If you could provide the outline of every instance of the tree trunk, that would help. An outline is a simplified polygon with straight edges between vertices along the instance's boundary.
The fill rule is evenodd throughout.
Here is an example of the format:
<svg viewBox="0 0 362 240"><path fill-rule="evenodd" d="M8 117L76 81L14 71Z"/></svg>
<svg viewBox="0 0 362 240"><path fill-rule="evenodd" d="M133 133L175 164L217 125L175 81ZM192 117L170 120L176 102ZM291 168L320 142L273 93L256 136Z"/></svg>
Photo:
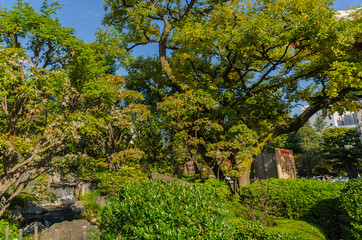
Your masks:
<svg viewBox="0 0 362 240"><path fill-rule="evenodd" d="M357 174L352 163L350 159L344 159L343 161L345 168L346 171L349 179L352 179L357 178Z"/></svg>
<svg viewBox="0 0 362 240"><path fill-rule="evenodd" d="M22 174L19 173L12 176L6 176L2 179L0 187L0 199L2 199L6 193L12 186L17 185L14 191L10 196L11 197L7 198L1 207L0 212L0 217L2 216L10 205L11 201L20 194L23 190L33 178L36 171L36 169L32 169Z"/></svg>
<svg viewBox="0 0 362 240"><path fill-rule="evenodd" d="M248 185L250 182L251 165L253 161L253 160L249 161L246 161L242 162L242 166L244 170L242 171L238 181L239 187L238 185L238 190L241 187Z"/></svg>

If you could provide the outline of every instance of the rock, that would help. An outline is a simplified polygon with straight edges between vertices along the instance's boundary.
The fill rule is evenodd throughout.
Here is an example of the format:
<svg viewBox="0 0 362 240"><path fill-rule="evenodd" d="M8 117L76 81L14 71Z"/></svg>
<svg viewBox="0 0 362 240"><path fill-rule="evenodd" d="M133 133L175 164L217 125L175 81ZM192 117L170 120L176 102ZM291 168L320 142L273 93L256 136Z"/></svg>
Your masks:
<svg viewBox="0 0 362 240"><path fill-rule="evenodd" d="M183 183L187 183L189 182L180 179L174 178L170 176L165 175L157 173L158 172L152 172L154 173L150 173L149 176L150 179L165 180L171 182L178 181Z"/></svg>
<svg viewBox="0 0 362 240"><path fill-rule="evenodd" d="M77 174L73 172L69 172L63 176L60 184L75 185L76 185L81 181L78 178Z"/></svg>
<svg viewBox="0 0 362 240"><path fill-rule="evenodd" d="M99 197L95 197L93 201L98 204L102 207L104 207L106 205L107 201L107 200L105 196L97 196Z"/></svg>
<svg viewBox="0 0 362 240"><path fill-rule="evenodd" d="M40 240L56 240L54 239L63 240L84 240L83 235L85 231L86 233L86 239L97 239L95 238L91 238L92 233L90 231L92 228L95 233L99 233L99 231L96 227L91 225L88 221L84 220L74 220L72 221L64 221L60 223L56 223L54 224L47 230L43 233L45 234L40 237Z"/></svg>
<svg viewBox="0 0 362 240"><path fill-rule="evenodd" d="M83 196L90 192L91 190L92 192L93 187L91 183L87 182L82 182L78 184L75 188L75 195L78 196Z"/></svg>
<svg viewBox="0 0 362 240"><path fill-rule="evenodd" d="M22 217L22 215L21 210L19 206L17 206L13 209L11 209L8 211L10 214L12 219L14 219L16 221L20 220Z"/></svg>
<svg viewBox="0 0 362 240"><path fill-rule="evenodd" d="M78 201L76 202L72 205L70 207L71 210L76 213L80 213L83 212L85 203L87 202L85 201L81 200L83 201Z"/></svg>
<svg viewBox="0 0 362 240"><path fill-rule="evenodd" d="M97 218L93 218L89 221L93 224L96 224L97 222Z"/></svg>
<svg viewBox="0 0 362 240"><path fill-rule="evenodd" d="M41 222L36 222L38 221L34 222L33 222L29 225L25 227L23 233L24 231L24 234L28 235L32 235L34 234L34 230L35 226L38 226L38 233L42 233L43 231L47 229Z"/></svg>
<svg viewBox="0 0 362 240"><path fill-rule="evenodd" d="M33 201L32 201L26 206L25 211L25 213L28 214L38 214L47 212L48 211L37 203Z"/></svg>
<svg viewBox="0 0 362 240"><path fill-rule="evenodd" d="M48 176L49 178L50 185L51 184L61 184L61 177L60 173L56 172L53 172L52 174Z"/></svg>

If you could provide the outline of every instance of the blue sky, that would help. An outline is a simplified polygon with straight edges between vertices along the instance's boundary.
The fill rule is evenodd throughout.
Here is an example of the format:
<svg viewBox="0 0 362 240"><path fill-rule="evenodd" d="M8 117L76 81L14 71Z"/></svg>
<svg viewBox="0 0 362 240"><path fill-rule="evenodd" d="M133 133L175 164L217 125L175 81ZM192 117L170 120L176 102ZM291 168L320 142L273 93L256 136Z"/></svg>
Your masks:
<svg viewBox="0 0 362 240"><path fill-rule="evenodd" d="M103 0L63 0L64 5L61 10L59 10L58 14L62 24L66 27L71 27L75 29L77 37L87 42L95 41L95 32L98 27L101 27L101 22L104 15ZM362 4L362 0L335 0L335 4L332 6L337 10L343 10L348 9L348 5L358 5ZM16 0L0 0L0 7L11 8L16 2ZM28 2L37 9L41 6L42 0L28 0Z"/></svg>

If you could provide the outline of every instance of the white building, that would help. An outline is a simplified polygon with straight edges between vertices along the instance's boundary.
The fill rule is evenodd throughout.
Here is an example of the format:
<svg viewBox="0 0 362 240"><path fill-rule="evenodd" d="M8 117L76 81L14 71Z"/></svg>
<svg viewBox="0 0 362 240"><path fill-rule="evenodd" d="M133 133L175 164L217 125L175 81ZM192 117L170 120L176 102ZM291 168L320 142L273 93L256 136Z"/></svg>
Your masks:
<svg viewBox="0 0 362 240"><path fill-rule="evenodd" d="M332 114L327 114L324 119L325 123L327 124L327 128L340 127L353 128L362 133L362 110L358 111L360 112L351 112L347 111L341 115L340 115L336 112ZM318 117L323 114L320 110L309 119L309 122L313 127ZM303 106L301 111L303 111L309 106Z"/></svg>

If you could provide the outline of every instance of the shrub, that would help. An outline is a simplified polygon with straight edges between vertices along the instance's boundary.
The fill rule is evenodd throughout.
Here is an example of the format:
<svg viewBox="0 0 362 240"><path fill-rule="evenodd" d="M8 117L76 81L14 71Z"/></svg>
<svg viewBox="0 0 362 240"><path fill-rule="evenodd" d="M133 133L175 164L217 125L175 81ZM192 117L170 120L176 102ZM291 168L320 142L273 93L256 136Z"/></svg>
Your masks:
<svg viewBox="0 0 362 240"><path fill-rule="evenodd" d="M94 201L95 198L100 196L101 194L100 190L93 190L83 196L80 196L80 199L84 201L85 201L84 207L84 211L81 213L85 218L90 219L97 218L101 214L101 210L102 208L100 204Z"/></svg>
<svg viewBox="0 0 362 240"><path fill-rule="evenodd" d="M101 236L105 239L116 239L120 234L127 239L188 239L192 238L197 239L233 239L234 229L230 227L224 220L227 212L224 208L224 199L217 196L215 190L209 191L195 184L185 184L177 182L172 183L161 181L152 181L144 183L138 183L125 186L120 189L119 197L106 206L102 211L100 227L106 232Z"/></svg>
<svg viewBox="0 0 362 240"><path fill-rule="evenodd" d="M362 179L352 179L347 183L345 188L342 191L340 198L341 207L342 213L341 217L342 227L346 239L362 239L362 199L361 195L362 191Z"/></svg>
<svg viewBox="0 0 362 240"><path fill-rule="evenodd" d="M306 239L315 240L325 240L326 238L324 234L320 229L320 228L314 225L304 221L289 219L278 219L280 220L276 220L276 225L275 225L269 228L272 229L272 230L289 234L289 235L302 237Z"/></svg>
<svg viewBox="0 0 362 240"><path fill-rule="evenodd" d="M273 206L273 211L268 210L272 214L291 219L302 219L317 225L322 228L326 235L333 239L340 234L339 217L339 202L338 198L345 183L335 182L300 179L268 179L248 185L242 189L242 198L244 206L254 204L256 211L262 212L267 197L268 206ZM265 193L267 188L269 188L269 194L266 196ZM250 204L250 198L252 202Z"/></svg>
<svg viewBox="0 0 362 240"><path fill-rule="evenodd" d="M331 199L338 197L344 185L343 183L337 182L322 181L302 179L294 179L268 179L253 183L241 189L242 195L245 200L248 196L245 195L251 194L255 203L260 202L265 197L259 189L263 188L265 193L269 187L270 203L276 206L279 213L284 217L296 219L299 219L306 215L320 200Z"/></svg>
<svg viewBox="0 0 362 240"><path fill-rule="evenodd" d="M298 236L294 236L284 233L277 231L272 230L262 225L261 223L257 222L249 221L238 218L236 219L231 219L230 222L232 226L234 226L237 230L237 234L235 238L236 239L245 240L243 239L252 240L302 240L306 240L309 238L305 238Z"/></svg>
<svg viewBox="0 0 362 240"><path fill-rule="evenodd" d="M17 224L16 224L12 221L11 220L9 221L5 219L0 219L0 236L5 236L6 227L8 224L9 228L9 240L18 239L19 237L19 233ZM27 240L28 239L27 237L23 237L23 240ZM1 239L3 239L2 237Z"/></svg>

